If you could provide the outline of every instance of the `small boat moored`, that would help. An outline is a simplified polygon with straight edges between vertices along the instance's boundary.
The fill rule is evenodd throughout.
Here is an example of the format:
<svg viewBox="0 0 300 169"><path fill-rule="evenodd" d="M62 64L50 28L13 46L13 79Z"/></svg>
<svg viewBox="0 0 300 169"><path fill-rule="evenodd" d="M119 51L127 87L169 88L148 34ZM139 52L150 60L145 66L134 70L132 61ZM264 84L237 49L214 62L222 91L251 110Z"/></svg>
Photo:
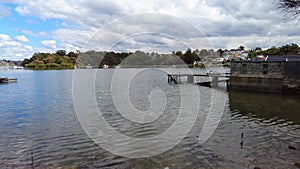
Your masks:
<svg viewBox="0 0 300 169"><path fill-rule="evenodd" d="M104 64L102 68L105 69L109 68L109 65Z"/></svg>
<svg viewBox="0 0 300 169"><path fill-rule="evenodd" d="M6 83L17 82L17 78L11 78L13 79L5 78L0 78L0 84Z"/></svg>
<svg viewBox="0 0 300 169"><path fill-rule="evenodd" d="M7 68L12 69L24 69L24 67L15 65L11 65L13 66L10 66Z"/></svg>

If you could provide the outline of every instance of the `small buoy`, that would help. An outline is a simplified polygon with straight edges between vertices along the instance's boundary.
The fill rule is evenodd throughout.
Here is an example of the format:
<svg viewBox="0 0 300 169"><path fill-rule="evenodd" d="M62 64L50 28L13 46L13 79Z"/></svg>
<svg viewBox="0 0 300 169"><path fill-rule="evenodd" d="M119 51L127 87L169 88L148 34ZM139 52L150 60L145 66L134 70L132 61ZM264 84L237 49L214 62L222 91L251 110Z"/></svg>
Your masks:
<svg viewBox="0 0 300 169"><path fill-rule="evenodd" d="M296 150L296 147L294 146L289 145L288 148L291 150Z"/></svg>
<svg viewBox="0 0 300 169"><path fill-rule="evenodd" d="M299 167L300 169L300 162L295 162L295 166Z"/></svg>
<svg viewBox="0 0 300 169"><path fill-rule="evenodd" d="M259 167L254 167L254 169L262 169Z"/></svg>
<svg viewBox="0 0 300 169"><path fill-rule="evenodd" d="M215 154L211 156L214 158L218 158L218 155Z"/></svg>

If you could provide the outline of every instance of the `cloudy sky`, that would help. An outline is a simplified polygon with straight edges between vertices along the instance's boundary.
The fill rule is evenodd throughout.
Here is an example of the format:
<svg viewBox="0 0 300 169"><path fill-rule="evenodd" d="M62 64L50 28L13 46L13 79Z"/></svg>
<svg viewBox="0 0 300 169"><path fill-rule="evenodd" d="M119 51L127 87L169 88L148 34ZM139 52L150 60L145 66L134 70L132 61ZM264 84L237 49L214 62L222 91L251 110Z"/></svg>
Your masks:
<svg viewBox="0 0 300 169"><path fill-rule="evenodd" d="M184 0L154 0L150 1L124 0L56 0L1 0L0 5L0 59L8 59L17 60L31 57L34 52L53 52L60 49L64 49L68 51L83 51L92 49L99 50L130 51L140 50L162 52L169 52L179 50L184 50L188 47L193 49L212 48L216 49L223 48L238 48L241 44L247 48L281 46L290 43L300 44L300 25L295 21L285 21L280 12L276 8L275 0L192 0L188 1Z"/></svg>

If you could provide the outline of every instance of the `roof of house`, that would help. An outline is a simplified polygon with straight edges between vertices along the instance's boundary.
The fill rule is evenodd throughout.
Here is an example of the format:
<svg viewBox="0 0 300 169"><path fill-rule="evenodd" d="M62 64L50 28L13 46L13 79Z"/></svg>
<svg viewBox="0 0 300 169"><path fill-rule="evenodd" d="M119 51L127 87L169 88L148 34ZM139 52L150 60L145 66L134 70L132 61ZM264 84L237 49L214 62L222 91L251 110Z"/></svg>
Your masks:
<svg viewBox="0 0 300 169"><path fill-rule="evenodd" d="M266 59L266 61L300 61L300 55L268 55Z"/></svg>

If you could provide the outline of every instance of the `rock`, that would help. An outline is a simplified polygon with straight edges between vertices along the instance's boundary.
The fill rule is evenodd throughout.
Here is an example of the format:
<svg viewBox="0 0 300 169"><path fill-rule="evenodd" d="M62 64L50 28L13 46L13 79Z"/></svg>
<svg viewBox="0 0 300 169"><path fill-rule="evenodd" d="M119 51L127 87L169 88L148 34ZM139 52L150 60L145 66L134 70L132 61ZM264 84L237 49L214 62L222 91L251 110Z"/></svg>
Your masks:
<svg viewBox="0 0 300 169"><path fill-rule="evenodd" d="M289 145L288 148L291 150L296 150L296 147L294 146Z"/></svg>

